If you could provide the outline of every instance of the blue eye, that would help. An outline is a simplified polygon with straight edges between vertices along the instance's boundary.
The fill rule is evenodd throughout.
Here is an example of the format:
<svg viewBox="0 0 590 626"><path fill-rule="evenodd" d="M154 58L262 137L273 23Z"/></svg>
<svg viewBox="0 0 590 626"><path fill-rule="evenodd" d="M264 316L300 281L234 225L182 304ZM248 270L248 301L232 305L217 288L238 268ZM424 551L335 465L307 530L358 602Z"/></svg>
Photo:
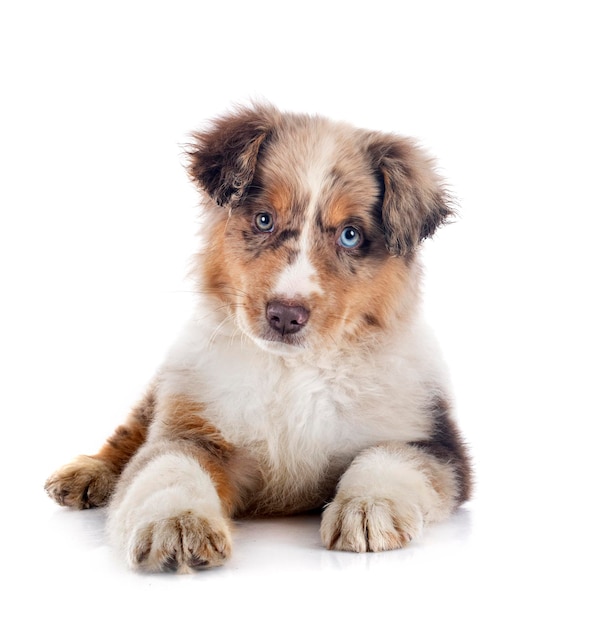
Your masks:
<svg viewBox="0 0 590 626"><path fill-rule="evenodd" d="M273 216L267 212L257 213L254 219L254 224L258 231L265 233L271 232L274 228L274 221Z"/></svg>
<svg viewBox="0 0 590 626"><path fill-rule="evenodd" d="M342 231L339 237L338 241L339 245L347 249L353 249L358 247L362 242L362 235L360 231L356 228L351 226L346 226Z"/></svg>

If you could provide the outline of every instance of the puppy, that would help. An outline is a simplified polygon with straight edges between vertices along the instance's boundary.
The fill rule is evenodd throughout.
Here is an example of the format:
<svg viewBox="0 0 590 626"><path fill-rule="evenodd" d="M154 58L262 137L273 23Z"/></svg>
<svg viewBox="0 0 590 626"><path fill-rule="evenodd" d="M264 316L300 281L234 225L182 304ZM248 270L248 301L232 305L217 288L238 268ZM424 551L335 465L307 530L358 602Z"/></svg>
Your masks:
<svg viewBox="0 0 590 626"><path fill-rule="evenodd" d="M254 106L233 111L196 134L187 150L189 175L203 193L204 247L196 259L197 310L139 404L96 455L79 457L49 478L45 489L59 504L81 509L109 504L107 529L131 567L149 571L188 571L221 564L231 555L231 519L248 516L282 515L322 508L321 539L328 549L359 552L392 550L406 545L429 522L443 519L470 497L470 459L451 415L445 370L436 347L420 316L420 244L453 214L447 196L430 160L410 140L394 135L362 130L318 117L282 113L271 106Z"/></svg>

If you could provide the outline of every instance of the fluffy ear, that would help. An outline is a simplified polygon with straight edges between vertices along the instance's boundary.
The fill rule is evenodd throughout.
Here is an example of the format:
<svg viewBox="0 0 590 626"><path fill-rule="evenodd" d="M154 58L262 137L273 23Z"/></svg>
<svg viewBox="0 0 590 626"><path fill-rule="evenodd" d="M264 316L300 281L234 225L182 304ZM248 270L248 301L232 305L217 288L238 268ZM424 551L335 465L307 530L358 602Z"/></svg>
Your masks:
<svg viewBox="0 0 590 626"><path fill-rule="evenodd" d="M229 206L237 204L245 195L253 177L260 147L270 132L273 125L274 110L269 107L257 107L250 109L242 108L214 121L209 129L193 133L193 142L186 151L189 161L187 169L193 181L220 206Z"/></svg>
<svg viewBox="0 0 590 626"><path fill-rule="evenodd" d="M402 256L410 253L418 246L420 242L434 234L435 230L454 214L448 196L434 170L432 162L420 149L407 139L391 135L373 135L369 147L373 165L381 177L383 188L382 218L387 247L390 253L396 256Z"/></svg>

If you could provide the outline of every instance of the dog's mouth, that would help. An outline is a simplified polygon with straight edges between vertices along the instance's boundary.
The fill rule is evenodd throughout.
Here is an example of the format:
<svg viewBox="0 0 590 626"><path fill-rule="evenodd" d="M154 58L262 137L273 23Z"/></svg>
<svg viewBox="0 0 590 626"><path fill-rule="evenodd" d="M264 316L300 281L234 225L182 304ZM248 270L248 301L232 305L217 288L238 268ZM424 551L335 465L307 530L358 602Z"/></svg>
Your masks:
<svg viewBox="0 0 590 626"><path fill-rule="evenodd" d="M273 344L278 344L287 346L300 347L304 347L305 343L303 336L279 335L275 332L271 331L266 331L260 338L264 341Z"/></svg>
<svg viewBox="0 0 590 626"><path fill-rule="evenodd" d="M298 353L307 347L307 343L303 336L279 335L273 331L267 330L261 334L255 334L244 328L244 332L258 347L267 352L281 356L290 356Z"/></svg>

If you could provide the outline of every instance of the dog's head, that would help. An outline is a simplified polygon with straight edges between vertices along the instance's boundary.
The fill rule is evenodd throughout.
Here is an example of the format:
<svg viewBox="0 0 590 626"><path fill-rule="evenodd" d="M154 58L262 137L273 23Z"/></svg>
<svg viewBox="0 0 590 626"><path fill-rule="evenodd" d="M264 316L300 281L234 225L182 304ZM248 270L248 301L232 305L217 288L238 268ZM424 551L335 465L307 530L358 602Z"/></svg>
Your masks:
<svg viewBox="0 0 590 626"><path fill-rule="evenodd" d="M188 151L190 176L207 196L205 216L209 223L206 251L201 261L206 290L228 307L241 330L265 349L286 353L308 347L374 335L410 313L416 292L415 250L422 240L430 236L452 213L444 190L428 158L410 141L399 136L362 130L321 118L281 113L268 105L238 110L215 121L209 129L196 134Z"/></svg>

